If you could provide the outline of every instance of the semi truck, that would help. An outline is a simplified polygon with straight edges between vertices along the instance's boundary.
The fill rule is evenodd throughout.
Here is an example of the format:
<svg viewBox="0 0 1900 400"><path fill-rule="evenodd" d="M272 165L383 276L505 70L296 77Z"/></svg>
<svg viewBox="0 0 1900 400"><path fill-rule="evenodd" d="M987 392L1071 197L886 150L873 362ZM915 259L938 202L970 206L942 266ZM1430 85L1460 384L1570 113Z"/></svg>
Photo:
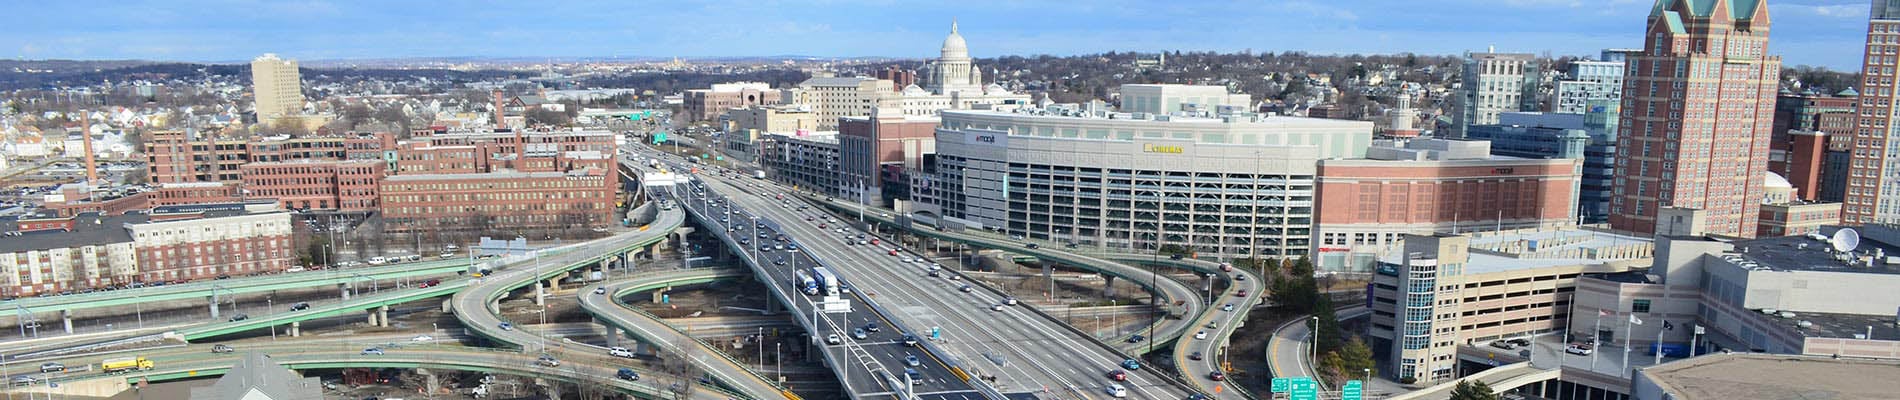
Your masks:
<svg viewBox="0 0 1900 400"><path fill-rule="evenodd" d="M815 295L819 294L819 287L817 281L809 274L805 271L801 270L795 273L795 280L794 285L808 295Z"/></svg>
<svg viewBox="0 0 1900 400"><path fill-rule="evenodd" d="M154 363L148 359L143 357L123 357L103 360L101 368L105 373L119 373L137 370L139 371L154 369Z"/></svg>
<svg viewBox="0 0 1900 400"><path fill-rule="evenodd" d="M830 271L827 267L814 267L813 274L823 292L827 296L838 296L841 294L840 281L835 274Z"/></svg>
<svg viewBox="0 0 1900 400"><path fill-rule="evenodd" d="M754 170L753 175L754 179L766 179L766 172L762 170Z"/></svg>

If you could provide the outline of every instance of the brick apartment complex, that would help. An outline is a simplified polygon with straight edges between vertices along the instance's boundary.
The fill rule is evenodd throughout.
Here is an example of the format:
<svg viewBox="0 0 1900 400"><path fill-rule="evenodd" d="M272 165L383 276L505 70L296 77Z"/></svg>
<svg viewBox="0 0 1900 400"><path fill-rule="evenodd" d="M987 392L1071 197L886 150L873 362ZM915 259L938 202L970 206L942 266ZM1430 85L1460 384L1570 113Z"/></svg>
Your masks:
<svg viewBox="0 0 1900 400"><path fill-rule="evenodd" d="M685 117L690 121L703 121L712 120L732 108L778 104L788 97L780 90L772 89L768 83L754 82L735 82L737 83L715 84L709 89L701 89L687 90L684 95Z"/></svg>
<svg viewBox="0 0 1900 400"><path fill-rule="evenodd" d="M91 213L69 217L35 215L0 221L0 231L18 234L0 241L0 295L20 296L121 287L131 284L213 279L219 276L279 272L293 266L295 259L290 214L267 204L243 204L229 203L156 208L149 212L133 212L110 216Z"/></svg>
<svg viewBox="0 0 1900 400"><path fill-rule="evenodd" d="M1779 81L1780 57L1768 55L1769 17L1766 2L1750 0L1711 0L1706 2L1660 1L1647 19L1644 51L1629 54L1616 159L1616 182L1610 221L1615 229L1643 234L1656 232L1658 210L1667 206L1706 210L1709 233L1740 237L1755 236L1760 210L1763 176L1767 171L1774 102Z"/></svg>
<svg viewBox="0 0 1900 400"><path fill-rule="evenodd" d="M410 233L515 230L519 231L601 227L612 222L617 181L614 162L614 140L611 132L532 132L519 134L504 132L500 133L450 133L423 135L399 144L397 169L379 183L380 204L386 232Z"/></svg>
<svg viewBox="0 0 1900 400"><path fill-rule="evenodd" d="M267 198L276 200L283 208L299 210L332 210L349 213L371 212L378 209L378 184L384 175L386 163L379 160L338 161L298 160L300 161L248 163L241 167L244 195L253 198Z"/></svg>
<svg viewBox="0 0 1900 400"><path fill-rule="evenodd" d="M251 140L194 138L188 131L155 131L147 140L144 150L148 164L148 179L152 183L221 182L234 185L242 183L244 178L241 169L244 164L258 162L282 162L304 160L332 161L349 160L379 160L385 158L385 150L394 148L394 135L386 133L369 133L317 136L298 138L274 137Z"/></svg>
<svg viewBox="0 0 1900 400"><path fill-rule="evenodd" d="M1823 198L1823 193L1838 194L1845 186L1840 177L1829 180L1826 174L1830 157L1843 165L1847 159L1855 129L1855 112L1858 93L1849 88L1831 96L1810 92L1798 94L1784 91L1777 97L1768 171L1784 175L1795 187L1801 200L1812 201ZM1829 201L1840 201L1842 196L1834 195Z"/></svg>

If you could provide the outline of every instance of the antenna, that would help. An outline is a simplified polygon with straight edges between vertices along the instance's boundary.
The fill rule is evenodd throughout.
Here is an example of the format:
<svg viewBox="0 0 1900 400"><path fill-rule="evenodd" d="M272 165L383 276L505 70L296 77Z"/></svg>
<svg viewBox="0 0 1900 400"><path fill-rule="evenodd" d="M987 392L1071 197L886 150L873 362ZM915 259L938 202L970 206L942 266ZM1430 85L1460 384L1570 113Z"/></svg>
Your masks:
<svg viewBox="0 0 1900 400"><path fill-rule="evenodd" d="M1850 252L1854 250L1858 247L1860 240L1860 235L1853 228L1841 228L1835 232L1829 241L1835 251L1842 252Z"/></svg>

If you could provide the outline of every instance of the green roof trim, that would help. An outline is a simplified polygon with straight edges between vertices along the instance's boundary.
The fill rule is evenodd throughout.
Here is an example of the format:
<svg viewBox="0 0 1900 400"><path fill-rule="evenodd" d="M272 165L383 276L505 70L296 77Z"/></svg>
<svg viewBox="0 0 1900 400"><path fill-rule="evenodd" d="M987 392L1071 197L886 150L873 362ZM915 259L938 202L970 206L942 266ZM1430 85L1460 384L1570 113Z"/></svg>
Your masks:
<svg viewBox="0 0 1900 400"><path fill-rule="evenodd" d="M1671 32L1677 34L1686 34L1686 30L1679 13L1674 11L1666 11L1663 15L1668 26Z"/></svg>

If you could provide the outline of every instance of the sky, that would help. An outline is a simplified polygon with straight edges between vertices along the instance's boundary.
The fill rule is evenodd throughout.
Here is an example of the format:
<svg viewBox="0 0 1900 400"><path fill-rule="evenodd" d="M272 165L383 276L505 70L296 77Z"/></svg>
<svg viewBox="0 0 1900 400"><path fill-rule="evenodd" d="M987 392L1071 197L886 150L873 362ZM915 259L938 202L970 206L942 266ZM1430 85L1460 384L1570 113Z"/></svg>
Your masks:
<svg viewBox="0 0 1900 400"><path fill-rule="evenodd" d="M1 0L7 33L0 36L0 54L20 59L130 59L201 62L244 61L268 51L304 61L418 57L696 57L800 55L827 57L884 56L914 58L934 57L954 17L974 56L1087 54L1108 51L1301 51L1324 54L1385 53L1458 54L1494 46L1498 51L1590 56L1605 48L1637 48L1653 0L1086 0L973 0L951 1L879 0L568 1L552 0L459 1L251 0L69 0L63 1ZM1869 0L1761 0L1769 3L1772 24L1770 48L1787 65L1812 65L1858 71Z"/></svg>

